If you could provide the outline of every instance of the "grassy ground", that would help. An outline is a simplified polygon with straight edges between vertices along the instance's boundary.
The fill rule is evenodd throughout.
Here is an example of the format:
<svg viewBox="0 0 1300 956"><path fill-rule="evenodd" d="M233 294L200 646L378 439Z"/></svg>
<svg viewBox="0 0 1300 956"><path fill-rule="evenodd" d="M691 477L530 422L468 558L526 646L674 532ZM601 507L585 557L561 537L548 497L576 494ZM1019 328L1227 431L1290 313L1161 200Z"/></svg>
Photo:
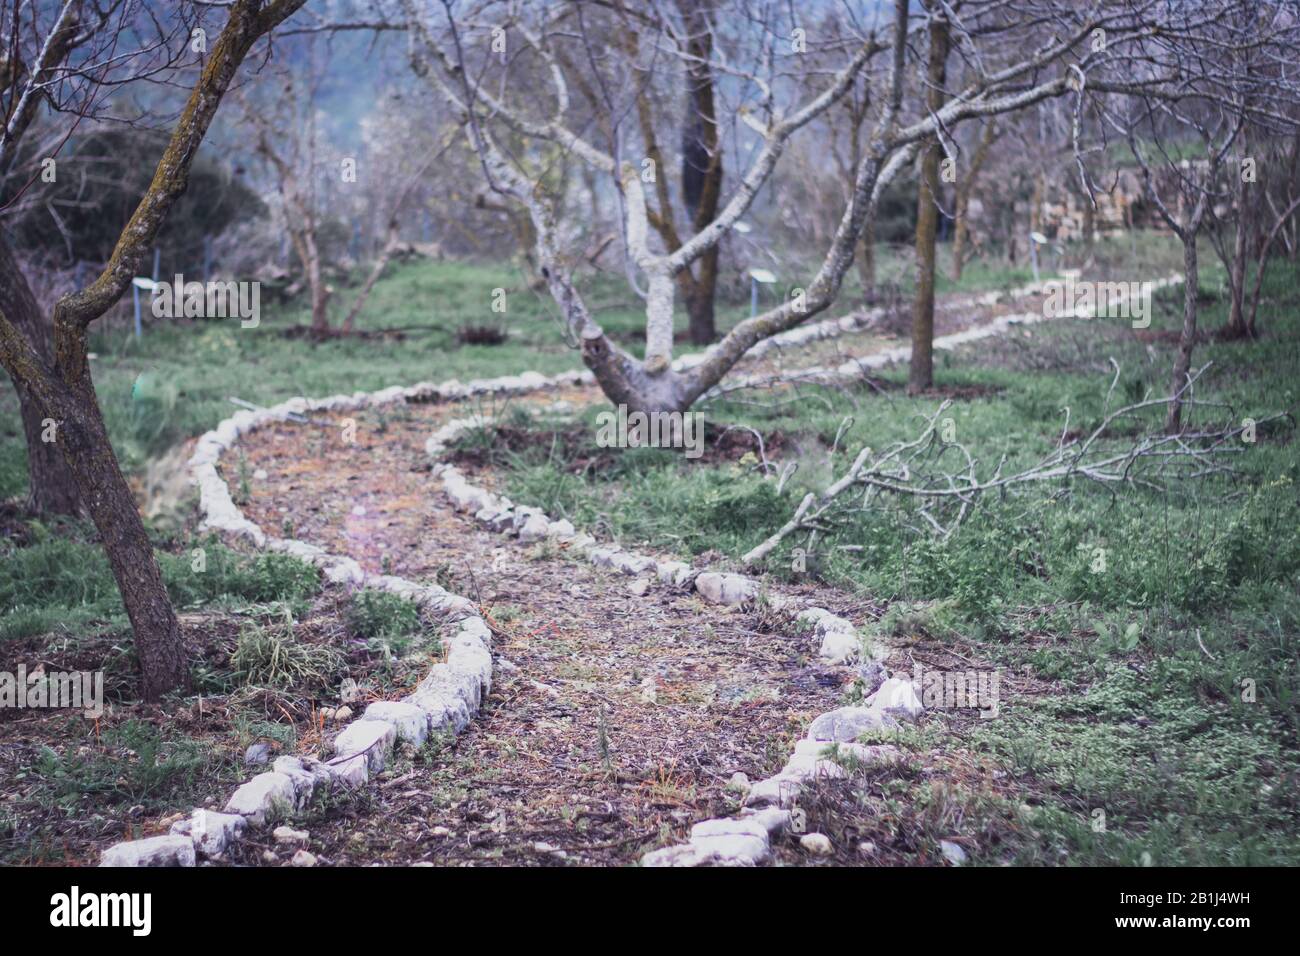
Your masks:
<svg viewBox="0 0 1300 956"><path fill-rule="evenodd" d="M317 570L285 555L242 555L214 541L161 541L160 557L192 658L195 696L157 708L139 704L138 668L112 578L97 546L73 526L56 536L29 524L22 540L11 539L0 574L0 671L11 674L43 667L49 672L103 671L104 713L95 720L61 710L0 709L0 777L6 781L0 812L0 863L94 862L104 843L164 831L173 814L199 804L217 809L215 800L250 775L243 756L250 745L263 742L275 752L294 752L318 744L335 721L320 702L339 704L340 688L350 679L364 697L386 697L420 679L440 650L440 633L409 603L387 593L323 587ZM204 565L195 565L192 546L203 548Z"/></svg>
<svg viewBox="0 0 1300 956"><path fill-rule="evenodd" d="M880 861L922 861L937 838L957 838L978 862L1297 863L1296 730L1300 547L1296 536L1298 463L1290 426L1265 430L1237 463L1240 475L1118 495L1081 485L989 503L945 544L919 533L907 508L867 510L820 544L822 578L890 607L865 640L887 639L929 667L997 667L1003 675L1002 716L990 721L941 709L901 742L915 753L911 772L824 794L809 804L810 825L877 844ZM72 828L87 842L129 830L144 815L189 803L241 774L242 748L252 741L319 732L310 709L320 677L404 675L437 644L397 608L369 608L320 585L301 564L236 555L168 523L155 529L168 582L209 662L198 676L207 696L223 699L221 721L193 723L132 710L125 622L106 566L85 527L43 525L6 510L0 558L0 643L7 660L106 666L120 711L101 728L24 724L3 771L17 782L0 816L0 852L10 861L58 857L58 840ZM745 424L765 434L769 458L801 466L782 492L750 461L723 456L691 464L654 449L599 456L590 420L538 434L518 447L488 446L510 494L599 533L680 553L735 558L780 525L803 494L843 469L852 450L909 436L944 395L953 395L956 436L984 461L1030 461L1059 438L1065 405L1075 428L1097 420L1117 360L1123 397L1166 386L1178 293L1164 297L1149 336L1106 321L1051 323L938 360L939 394L908 399L897 369L856 390L803 391L795 404L760 395L706 407L713 424ZM426 262L400 266L375 289L367 328L415 327L404 336L314 344L281 333L306 321L301 308L267 309L256 331L222 323L154 325L139 344L115 328L96 340L96 379L114 440L131 471L230 413L229 395L260 403L403 383L575 367L548 304L529 291L509 291L505 316L490 312L493 288L523 289L509 269ZM1294 407L1300 362L1297 275L1278 262L1267 285L1259 343L1203 343L1196 360L1215 362L1200 396L1232 403L1239 418ZM1105 243L1094 252L1112 277L1153 278L1177 268L1177 250L1155 236ZM0 498L23 492L26 468L13 395L0 396ZM632 345L640 319L621 282L603 280L589 296L607 327ZM960 292L1019 285L1027 273L977 264L966 271ZM499 346L459 345L460 326L505 324L510 336ZM1223 324L1220 275L1206 271L1204 328ZM787 548L769 564L773 575L798 577ZM882 274L905 282L904 259L882 254ZM723 326L748 313L747 302L724 303ZM195 546L207 549L209 572L192 571ZM339 642L352 649L342 662L327 652ZM1106 570L1093 572L1098 548L1107 554ZM294 661L288 675L265 662Z"/></svg>
<svg viewBox="0 0 1300 956"><path fill-rule="evenodd" d="M821 539L819 572L829 582L891 604L867 639L905 646L915 661L941 669L996 668L1003 675L1001 718L972 721L965 712L939 711L927 727L906 739L918 755L938 749L930 771L825 799L819 825L887 846L868 821L881 816L896 842L918 832L956 838L981 862L1169 864L1300 862L1296 701L1300 683L1299 463L1293 421L1261 432L1234 462L1235 475L1111 493L1083 481L990 500L946 542L928 534L912 507L880 501ZM1060 438L1066 406L1073 429L1090 430L1100 419L1116 359L1121 369L1116 394L1129 401L1166 387L1182 291L1161 294L1151 333L1138 334L1118 321L1054 322L938 359L938 392L913 399L902 393L902 369L850 392L804 390L795 403L756 395L756 404L716 403L704 410L715 438L724 424L744 424L762 433L774 464L797 460L801 468L779 494L756 462L687 462L661 450L639 449L606 463L594 455L595 422L499 451L510 495L621 539L691 554L709 551L734 559L779 527L805 493L841 473L859 448L911 437L943 397L955 395L955 436L989 467L1005 454L1010 468L1036 460ZM1232 408L1197 411L1194 421L1239 420L1295 409L1300 368L1299 276L1283 262L1267 281L1260 342L1203 342L1195 363L1214 362L1197 396ZM1223 325L1227 310L1213 269L1203 276L1203 328ZM798 577L787 546L767 566L777 576ZM833 455L830 448L847 415L852 418ZM1109 447L1123 448L1132 433L1114 436Z"/></svg>
<svg viewBox="0 0 1300 956"><path fill-rule="evenodd" d="M261 325L246 330L234 321L153 321L137 341L124 314L92 338L94 378L109 429L125 469L134 472L178 442L209 429L234 410L230 397L267 405L298 395L320 396L417 382L511 374L528 369L552 374L579 365L548 295L528 289L521 272L511 267L416 260L394 266L374 290L358 326L366 331L401 330L376 338L337 339L316 344L284 333L309 321L309 312L301 302L263 303ZM645 323L641 304L621 277L604 274L588 276L581 285L594 315L614 338L638 353ZM6 385L0 394L0 499L19 494L25 489L26 456L14 392ZM975 261L957 285L941 276L940 291L980 291L1022 284L1032 276L1027 266L1012 269ZM907 251L880 247L880 279L904 291L910 287ZM719 301L717 323L723 331L750 313L747 288ZM457 333L467 326L494 326L509 333L501 345L463 345ZM846 283L842 309L856 308L861 296L853 276ZM343 313L356 292L345 288L336 294L335 313ZM492 311L496 289L505 289L505 313ZM685 332L685 312L678 315L679 332ZM762 304L770 304L773 294L765 291Z"/></svg>

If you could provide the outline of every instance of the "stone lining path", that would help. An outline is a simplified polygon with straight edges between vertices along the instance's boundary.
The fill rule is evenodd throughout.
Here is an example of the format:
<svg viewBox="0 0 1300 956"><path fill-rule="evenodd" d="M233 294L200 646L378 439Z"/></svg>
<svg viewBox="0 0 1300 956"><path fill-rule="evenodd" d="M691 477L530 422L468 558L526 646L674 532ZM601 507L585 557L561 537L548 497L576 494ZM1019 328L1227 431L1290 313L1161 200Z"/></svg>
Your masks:
<svg viewBox="0 0 1300 956"><path fill-rule="evenodd" d="M692 822L735 811L743 794L727 786L737 772L756 780L779 771L811 720L835 704L853 669L820 665L814 635L796 636L788 616L708 605L695 592L662 583L653 572L635 576L597 568L555 543L520 544L459 513L426 471L425 439L454 409L429 405L346 413L357 423L355 447L320 437L334 432L328 425L285 425L255 433L241 446L249 468L267 476L254 483L245 513L264 528L291 521L295 534L332 552L352 554L366 570L439 583L478 602L496 632L497 676L484 713L434 761L402 770L399 784L379 787L378 804L312 828L313 850L333 862L631 862L663 840L682 835ZM838 610L860 619L867 610L831 593ZM305 446L315 446L310 473L301 466ZM810 589L799 595L801 605L819 596Z"/></svg>
<svg viewBox="0 0 1300 956"><path fill-rule="evenodd" d="M247 837L276 802L303 810L320 783L364 785L378 774L378 794L329 817L313 838L326 862L644 862L669 865L750 864L766 861L770 838L790 828L789 808L806 780L843 771L825 756L825 744L851 741L859 730L917 716L920 708L906 680L889 680L867 706L823 713L855 678L853 623L818 606L844 604L844 595L767 593L738 607L713 592L756 590L748 580L702 575L676 564L589 550L592 540L568 525L521 513L508 540L495 505L471 518L481 494L422 452L441 453L438 435L477 393L520 393L526 406L559 399L575 405L599 399L586 374L548 381L528 373L492 382L418 386L237 414L201 440L192 462L203 495L204 524L320 563L331 580L376 586L408 595L460 625L447 636L448 665L437 665L404 702L378 702L336 738L331 764L287 758L243 787L227 803L231 818L199 811L169 836L115 846L105 853L105 864L194 862L194 850L211 856L209 827L234 859L253 863L260 843ZM853 379L899 356L881 349L865 313L797 329L767 344L762 353L816 349L841 338L869 347L834 369L811 370L828 381ZM420 746L430 731L452 733L469 732L436 757L393 765L394 742ZM1011 315L989 295L976 304L999 312L991 323L948 336L953 346L1037 317ZM229 451L240 437L239 481L250 497L242 510L232 503ZM858 760L893 760L890 748L859 749ZM761 353L749 361L751 381L764 378ZM888 674L873 662L868 693ZM812 631L795 626L794 613L803 610ZM311 412L295 425L284 412Z"/></svg>

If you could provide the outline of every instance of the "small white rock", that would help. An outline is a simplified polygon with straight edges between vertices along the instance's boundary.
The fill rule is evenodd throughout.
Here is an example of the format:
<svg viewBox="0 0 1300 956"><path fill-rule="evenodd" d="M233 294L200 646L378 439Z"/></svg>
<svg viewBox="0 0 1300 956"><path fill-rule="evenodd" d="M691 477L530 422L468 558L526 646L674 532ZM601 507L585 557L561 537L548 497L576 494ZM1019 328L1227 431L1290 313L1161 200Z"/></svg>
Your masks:
<svg viewBox="0 0 1300 956"><path fill-rule="evenodd" d="M758 594L759 586L757 581L741 575L707 572L697 576L694 583L696 589L705 600L713 604L736 605L741 604L752 599Z"/></svg>
<svg viewBox="0 0 1300 956"><path fill-rule="evenodd" d="M807 833L800 838L800 845L806 851L815 855L830 855L832 851L832 844L828 837L820 833Z"/></svg>
<svg viewBox="0 0 1300 956"><path fill-rule="evenodd" d="M295 829L286 825L282 825L273 830L272 835L275 841L279 844L294 846L306 846L310 839L308 831Z"/></svg>
<svg viewBox="0 0 1300 956"><path fill-rule="evenodd" d="M967 861L968 857L964 849L955 842L946 840L940 840L940 847L942 854L947 861L956 867L962 865Z"/></svg>
<svg viewBox="0 0 1300 956"><path fill-rule="evenodd" d="M291 860L291 865L295 867L313 867L317 865L317 858L311 853L304 849L300 849L294 855Z"/></svg>
<svg viewBox="0 0 1300 956"><path fill-rule="evenodd" d="M100 867L193 867L196 861L194 844L190 837L169 834L137 840L121 842L106 849L101 856Z"/></svg>

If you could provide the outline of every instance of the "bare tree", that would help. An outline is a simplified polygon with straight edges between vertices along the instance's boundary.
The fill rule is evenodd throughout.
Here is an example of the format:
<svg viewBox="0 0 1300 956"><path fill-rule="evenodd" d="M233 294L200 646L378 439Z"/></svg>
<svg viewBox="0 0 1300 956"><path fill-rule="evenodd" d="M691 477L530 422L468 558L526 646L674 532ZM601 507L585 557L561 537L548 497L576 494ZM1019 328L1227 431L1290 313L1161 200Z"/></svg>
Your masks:
<svg viewBox="0 0 1300 956"><path fill-rule="evenodd" d="M724 58L715 49L710 68L751 94L737 108L736 117L758 137L749 160L713 220L674 250L656 250L651 237L644 185L637 164L597 144L571 121L569 89L584 82L564 66L580 58L561 54L566 47L612 50L599 40L591 6L561 0L511 9L495 22L491 3L457 11L450 2L400 0L412 35L413 66L458 113L491 189L527 209L536 229L538 266L586 363L611 401L650 411L686 408L715 385L757 342L802 323L834 302L881 191L914 158L922 143L974 117L988 118L1072 93L1079 96L1138 91L1159 78L1134 81L1116 66L1117 55L1088 45L1095 30L1108 31L1112 50L1149 29L1167 5L1154 0L1084 9L1056 0L1032 0L1013 9L999 0L975 0L943 7L952 14L953 47L972 63L971 78L936 111L904 106L911 34L908 3L896 0L892 19L876 7L874 23L857 24L857 37L814 95L795 103L790 93L808 85L785 80L802 62L798 50L808 31L775 7L736 0L716 14L716 20L751 25ZM845 98L859 79L882 90L880 115L855 170L853 187L820 268L797 292L769 311L737 325L703 355L673 363L673 318L676 277L717 246L765 187L791 139ZM614 344L591 315L573 278L574 255L563 248L557 208L528 152L504 148L503 131L527 142L556 145L617 186L628 255L645 281L646 350L640 361ZM550 83L544 98L534 83L511 83L508 69L525 59ZM605 129L617 129L622 116L634 109L635 89L611 100L603 117ZM509 35L520 48L510 58L492 54L491 38ZM674 45L660 45L655 54L680 56ZM625 74L638 76L637 63L628 63Z"/></svg>
<svg viewBox="0 0 1300 956"><path fill-rule="evenodd" d="M228 6L228 19L203 61L202 70L177 120L151 184L125 226L105 268L89 286L61 298L53 309L53 360L4 314L0 312L0 362L53 428L56 443L73 478L80 499L95 523L132 625L145 699L155 700L168 691L188 685L188 670L179 626L147 534L106 432L89 367L86 344L91 325L108 311L129 286L171 207L185 190L194 158L238 69L254 45L307 0L236 0ZM93 100L101 90L105 71L76 68L69 72L86 85L82 95ZM40 95L39 82L33 73L31 96ZM120 19L106 30L127 30Z"/></svg>
<svg viewBox="0 0 1300 956"><path fill-rule="evenodd" d="M1182 429L1182 396L1190 381L1191 360L1198 334L1198 239L1216 204L1226 204L1242 194L1236 181L1246 175L1240 168L1225 182L1222 172L1226 160L1248 123L1263 129L1286 129L1292 126L1288 111L1298 91L1295 81L1261 67L1286 62L1300 29L1293 15L1267 5L1239 18L1222 16L1205 23L1203 9L1178 6L1170 9L1170 33L1136 41L1131 69L1157 71L1163 81L1107 113L1110 124L1121 131L1142 171L1147 196L1182 243L1184 264L1183 320L1171 380L1165 427L1172 434ZM1244 288L1244 270L1231 280L1236 289Z"/></svg>

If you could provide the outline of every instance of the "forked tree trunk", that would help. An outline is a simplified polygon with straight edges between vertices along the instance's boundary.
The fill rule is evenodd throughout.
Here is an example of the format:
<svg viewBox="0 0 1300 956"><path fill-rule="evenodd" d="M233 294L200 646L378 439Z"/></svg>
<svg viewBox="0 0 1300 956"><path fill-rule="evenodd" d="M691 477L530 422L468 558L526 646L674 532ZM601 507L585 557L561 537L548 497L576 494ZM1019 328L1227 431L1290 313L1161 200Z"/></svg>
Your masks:
<svg viewBox="0 0 1300 956"><path fill-rule="evenodd" d="M41 410L35 397L26 386L11 376L19 401L28 458L28 509L38 515L76 515L81 510L75 482L55 442L45 440L58 431L47 426L47 417ZM7 235L0 231L0 314L6 315L47 364L53 364L52 334L9 243Z"/></svg>
<svg viewBox="0 0 1300 956"><path fill-rule="evenodd" d="M908 391L915 395L933 385L933 366L935 255L936 230L938 217L939 168L942 149L936 136L924 145L920 188L918 192L918 213L916 231L917 283L914 305ZM932 113L942 107L948 45L948 20L936 16L930 23L930 47L927 77L929 85L928 104Z"/></svg>

